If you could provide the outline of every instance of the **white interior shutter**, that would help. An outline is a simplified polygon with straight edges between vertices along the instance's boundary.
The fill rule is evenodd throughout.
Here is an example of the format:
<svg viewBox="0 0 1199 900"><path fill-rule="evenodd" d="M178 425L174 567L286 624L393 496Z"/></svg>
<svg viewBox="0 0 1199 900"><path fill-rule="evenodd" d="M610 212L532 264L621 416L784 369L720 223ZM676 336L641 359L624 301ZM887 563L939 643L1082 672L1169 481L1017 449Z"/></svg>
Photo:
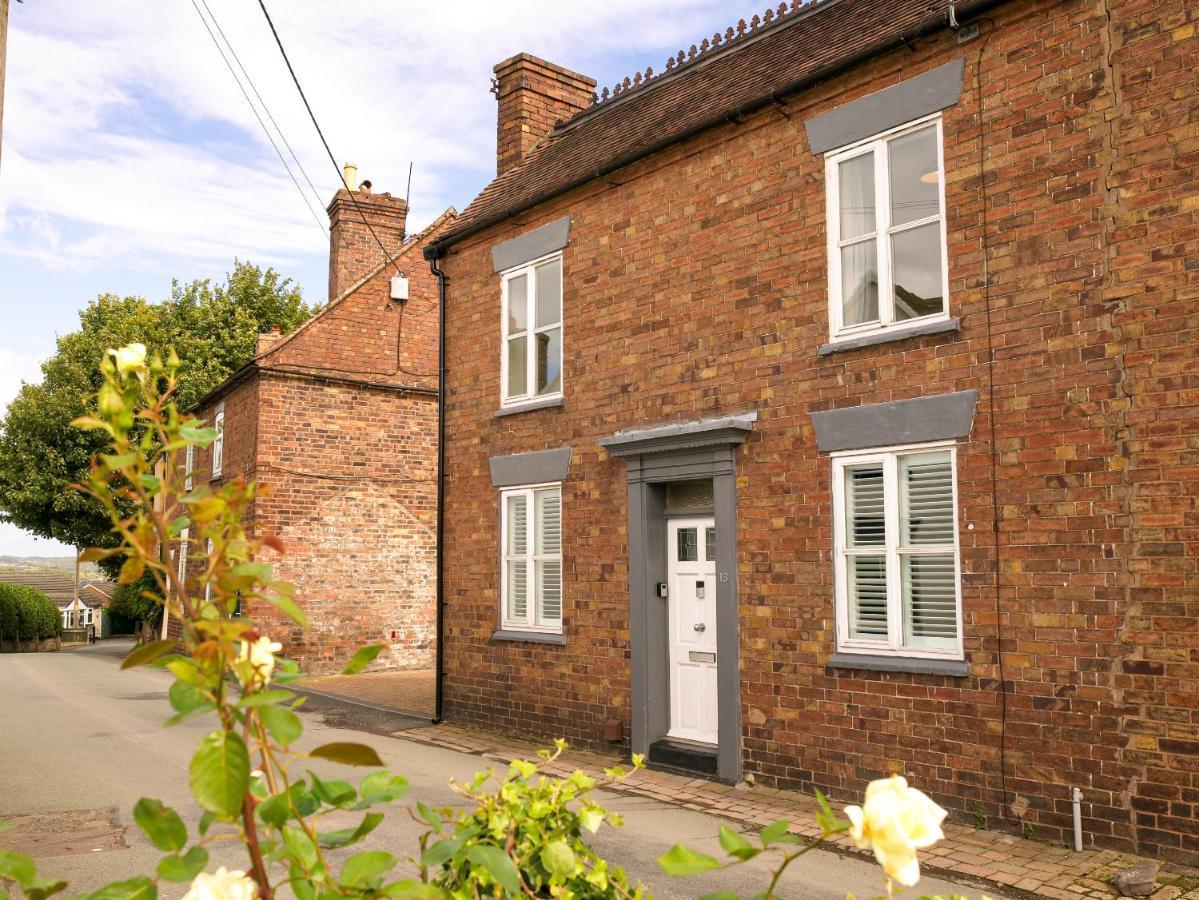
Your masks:
<svg viewBox="0 0 1199 900"><path fill-rule="evenodd" d="M508 495L506 503L507 557L507 619L518 622L526 622L528 618L528 528L527 495L523 494Z"/></svg>
<svg viewBox="0 0 1199 900"><path fill-rule="evenodd" d="M877 548L877 552L853 552L847 558L847 579L850 602L850 631L852 637L885 640L888 634L887 609L887 571L885 551L886 534L883 466L881 462L846 469L845 486L847 512L846 533L847 547L855 551Z"/></svg>
<svg viewBox="0 0 1199 900"><path fill-rule="evenodd" d="M538 611L538 625L555 625L560 623L562 615L561 528L561 501L559 488L537 491L535 495L536 515L535 541L536 565L536 584Z"/></svg>
<svg viewBox="0 0 1199 900"><path fill-rule="evenodd" d="M958 633L957 610L957 586L952 458L948 452L904 455L899 461L902 588L906 637L913 643L938 645L956 642Z"/></svg>

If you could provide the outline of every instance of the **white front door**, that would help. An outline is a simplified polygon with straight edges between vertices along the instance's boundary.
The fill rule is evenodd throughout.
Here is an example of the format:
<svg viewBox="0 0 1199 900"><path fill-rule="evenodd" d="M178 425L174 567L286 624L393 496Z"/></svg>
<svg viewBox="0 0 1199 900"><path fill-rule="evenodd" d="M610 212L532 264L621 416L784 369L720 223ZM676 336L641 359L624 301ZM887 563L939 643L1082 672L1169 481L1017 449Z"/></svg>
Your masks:
<svg viewBox="0 0 1199 900"><path fill-rule="evenodd" d="M717 665L716 649L717 645L715 590L715 520L711 518L669 519L667 530L671 723L668 736L715 744L718 738Z"/></svg>

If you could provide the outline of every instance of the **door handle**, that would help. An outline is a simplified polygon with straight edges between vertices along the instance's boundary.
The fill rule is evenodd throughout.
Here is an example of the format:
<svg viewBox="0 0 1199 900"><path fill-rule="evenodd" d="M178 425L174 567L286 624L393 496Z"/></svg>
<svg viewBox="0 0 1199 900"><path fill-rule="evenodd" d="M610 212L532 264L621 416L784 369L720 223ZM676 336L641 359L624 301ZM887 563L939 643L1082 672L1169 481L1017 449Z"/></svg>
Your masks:
<svg viewBox="0 0 1199 900"><path fill-rule="evenodd" d="M697 632L702 632L706 631L706 627L705 623L697 623L693 626L693 630Z"/></svg>

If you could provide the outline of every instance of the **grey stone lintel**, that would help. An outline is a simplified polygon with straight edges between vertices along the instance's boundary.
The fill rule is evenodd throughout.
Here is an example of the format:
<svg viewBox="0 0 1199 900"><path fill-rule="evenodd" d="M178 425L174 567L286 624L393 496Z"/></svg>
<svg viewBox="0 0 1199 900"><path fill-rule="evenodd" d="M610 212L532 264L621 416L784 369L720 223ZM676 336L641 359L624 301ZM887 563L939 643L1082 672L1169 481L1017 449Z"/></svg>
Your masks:
<svg viewBox="0 0 1199 900"><path fill-rule="evenodd" d="M810 150L814 154L826 153L929 115L959 102L963 82L964 60L959 59L869 95L857 99L805 121Z"/></svg>
<svg viewBox="0 0 1199 900"><path fill-rule="evenodd" d="M569 467L571 456L571 448L567 447L503 456L490 457L490 467L493 486L498 488L565 481Z"/></svg>
<svg viewBox="0 0 1199 900"><path fill-rule="evenodd" d="M972 389L967 391L811 413L819 451L824 452L876 448L966 437L971 431L978 392Z"/></svg>
<svg viewBox="0 0 1199 900"><path fill-rule="evenodd" d="M564 248L569 241L571 217L566 216L492 247L493 269L498 273L521 265Z"/></svg>
<svg viewBox="0 0 1199 900"><path fill-rule="evenodd" d="M756 409L744 412L708 419L623 430L597 441L613 458L722 445L739 444L746 440L758 415Z"/></svg>

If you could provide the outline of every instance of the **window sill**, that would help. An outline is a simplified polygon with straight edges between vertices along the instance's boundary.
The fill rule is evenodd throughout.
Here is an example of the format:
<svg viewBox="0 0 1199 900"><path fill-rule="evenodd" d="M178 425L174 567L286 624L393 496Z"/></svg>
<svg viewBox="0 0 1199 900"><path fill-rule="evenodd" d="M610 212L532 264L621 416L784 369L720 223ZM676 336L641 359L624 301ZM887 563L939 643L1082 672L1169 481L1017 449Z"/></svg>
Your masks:
<svg viewBox="0 0 1199 900"><path fill-rule="evenodd" d="M825 356L915 337L960 331L960 318L953 318L904 328L891 328L887 330L838 339L819 346L818 355Z"/></svg>
<svg viewBox="0 0 1199 900"><path fill-rule="evenodd" d="M491 641L525 642L558 645L566 645L565 635L560 633L534 632L498 629L492 634Z"/></svg>
<svg viewBox="0 0 1199 900"><path fill-rule="evenodd" d="M890 656L837 652L830 656L825 665L834 668L843 668L885 672L896 672L963 677L970 675L970 664L962 660L939 659Z"/></svg>
<svg viewBox="0 0 1199 900"><path fill-rule="evenodd" d="M494 412L494 417L498 418L530 411L564 406L564 397L558 396L530 401L508 407L504 407Z"/></svg>

